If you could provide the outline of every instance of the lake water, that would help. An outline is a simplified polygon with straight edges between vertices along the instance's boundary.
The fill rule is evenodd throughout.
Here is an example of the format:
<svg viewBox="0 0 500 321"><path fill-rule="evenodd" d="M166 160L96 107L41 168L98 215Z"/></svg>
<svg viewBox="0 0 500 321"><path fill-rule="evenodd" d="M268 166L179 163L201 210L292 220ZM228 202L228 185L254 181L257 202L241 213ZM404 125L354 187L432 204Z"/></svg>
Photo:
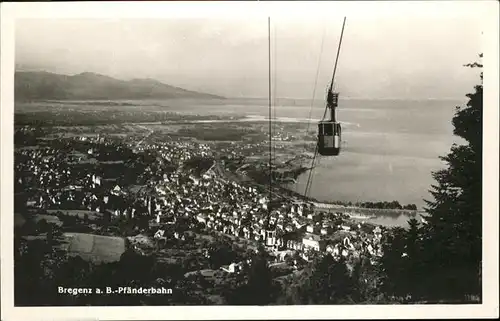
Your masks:
<svg viewBox="0 0 500 321"><path fill-rule="evenodd" d="M408 221L410 218L414 218L420 221L421 217L419 213L414 216L407 215L405 214L401 214L396 216L392 215L385 215L379 214L375 216L377 217L366 219L358 219L354 218L355 221L362 222L369 222L373 224L386 226L387 227L408 227Z"/></svg>
<svg viewBox="0 0 500 321"><path fill-rule="evenodd" d="M386 100L343 100L341 96L337 117L343 124L343 152L337 157L319 157L310 194L321 201L339 200L348 201L387 201L398 200L401 204L413 203L420 207L425 204L423 199L429 199L430 195L428 189L434 182L431 173L446 166L438 157L446 154L454 142L460 143L459 138L453 135L453 128L451 122L456 106L464 103L464 101L427 100L422 101ZM184 113L206 115L244 115L255 118L268 116L268 104L266 100L232 100L204 102L196 101L159 102L169 106L169 110ZM275 108L276 116L289 121L297 120L304 121L309 120L310 101L302 100L284 100L278 102ZM317 121L324 115L324 102L318 101L313 105L311 130L315 130ZM307 180L307 174L303 174L291 188L303 193Z"/></svg>

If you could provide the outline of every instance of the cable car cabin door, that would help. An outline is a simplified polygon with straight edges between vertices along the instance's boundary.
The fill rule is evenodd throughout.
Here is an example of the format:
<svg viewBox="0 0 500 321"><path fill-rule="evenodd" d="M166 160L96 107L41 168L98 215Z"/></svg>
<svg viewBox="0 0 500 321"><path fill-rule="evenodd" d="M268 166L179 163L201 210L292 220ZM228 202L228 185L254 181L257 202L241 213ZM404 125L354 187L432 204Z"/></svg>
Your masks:
<svg viewBox="0 0 500 321"><path fill-rule="evenodd" d="M339 155L340 151L341 135L341 127L340 123L336 122L328 121L322 121L318 123L318 151L320 155L327 156L335 156Z"/></svg>

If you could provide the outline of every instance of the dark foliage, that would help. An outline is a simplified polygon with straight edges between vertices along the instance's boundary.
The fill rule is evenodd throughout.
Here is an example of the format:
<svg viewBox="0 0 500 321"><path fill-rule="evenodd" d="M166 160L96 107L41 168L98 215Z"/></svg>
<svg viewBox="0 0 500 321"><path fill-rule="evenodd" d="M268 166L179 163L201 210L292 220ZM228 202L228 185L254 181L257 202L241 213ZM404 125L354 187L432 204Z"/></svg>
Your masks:
<svg viewBox="0 0 500 321"><path fill-rule="evenodd" d="M434 296L455 299L461 299L470 294L480 295L481 287L479 276L481 267L482 253L481 243L482 237L482 126L483 88L482 84L475 86L475 92L466 95L469 99L467 106L457 107L455 115L452 121L454 126L454 134L464 138L467 144L461 145L453 145L449 154L441 158L449 165L445 169L435 172L433 176L437 183L431 190L434 200L427 202L428 222L424 247L429 274L435 276L428 286L434 289ZM480 63L466 65L473 68L483 68Z"/></svg>
<svg viewBox="0 0 500 321"><path fill-rule="evenodd" d="M395 230L386 238L384 246L384 256L382 260L383 274L383 290L389 295L413 301L438 302L469 302L471 297L481 297L482 227L482 128L483 88L482 84L475 86L475 92L465 95L470 99L465 107L457 107L453 121L454 133L464 139L466 143L462 145L453 145L449 154L440 158L449 165L444 169L434 172L433 176L437 183L430 188L434 199L427 201L425 223L419 226L416 220L411 220L409 231ZM483 66L477 63L465 65L474 68Z"/></svg>
<svg viewBox="0 0 500 321"><path fill-rule="evenodd" d="M197 156L198 157L193 157L184 162L184 167L185 169L193 172L196 176L200 177L200 176L214 165L214 159L212 158Z"/></svg>

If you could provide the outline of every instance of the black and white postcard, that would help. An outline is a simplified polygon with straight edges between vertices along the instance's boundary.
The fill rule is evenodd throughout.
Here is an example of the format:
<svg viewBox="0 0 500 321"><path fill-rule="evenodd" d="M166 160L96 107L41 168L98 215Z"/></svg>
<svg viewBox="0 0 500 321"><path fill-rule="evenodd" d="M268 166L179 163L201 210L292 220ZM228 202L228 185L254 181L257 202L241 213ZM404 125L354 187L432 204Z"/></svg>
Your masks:
<svg viewBox="0 0 500 321"><path fill-rule="evenodd" d="M2 3L1 208L2 232L2 319L79 319L352 318L498 317L498 3L494 2L176 2L152 3Z"/></svg>

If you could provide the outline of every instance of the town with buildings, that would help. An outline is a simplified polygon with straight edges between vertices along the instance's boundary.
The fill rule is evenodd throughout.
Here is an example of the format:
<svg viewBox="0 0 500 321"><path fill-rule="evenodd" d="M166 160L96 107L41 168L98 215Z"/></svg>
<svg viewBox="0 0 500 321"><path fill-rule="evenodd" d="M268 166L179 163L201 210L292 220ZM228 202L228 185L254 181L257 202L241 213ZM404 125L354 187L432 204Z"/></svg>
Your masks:
<svg viewBox="0 0 500 321"><path fill-rule="evenodd" d="M356 261L365 258L373 260L382 255L381 238L383 227L353 220L343 211L316 209L314 203L276 191L270 194L267 186L257 183L245 176L245 168L233 171L232 161L254 156L259 148L265 148L265 142L253 145L249 143L238 148L225 147L217 151L215 143L182 138L159 140L152 132L129 135L122 139L101 133L63 138L40 134L34 143L25 138L35 136L33 127L26 126L17 128L15 160L16 222L24 222L27 216L61 225L66 234L81 233L124 238L131 249L142 255L164 251L173 242L183 242L194 237L224 237L234 243L242 253L254 251L262 244L268 253L268 263L284 271L280 275L302 269L318 255L330 254L338 260L343 259L352 267ZM220 260L217 264L193 266L186 274L215 269L227 274L238 273L245 261L244 255ZM92 246L97 253L81 253L73 242L79 242L74 236L66 247L69 254L100 260L99 253L107 250ZM205 248L199 248L197 253L210 261L210 242L204 242ZM82 221L84 226L76 229L66 225L68 216ZM266 166L261 164L263 172Z"/></svg>

